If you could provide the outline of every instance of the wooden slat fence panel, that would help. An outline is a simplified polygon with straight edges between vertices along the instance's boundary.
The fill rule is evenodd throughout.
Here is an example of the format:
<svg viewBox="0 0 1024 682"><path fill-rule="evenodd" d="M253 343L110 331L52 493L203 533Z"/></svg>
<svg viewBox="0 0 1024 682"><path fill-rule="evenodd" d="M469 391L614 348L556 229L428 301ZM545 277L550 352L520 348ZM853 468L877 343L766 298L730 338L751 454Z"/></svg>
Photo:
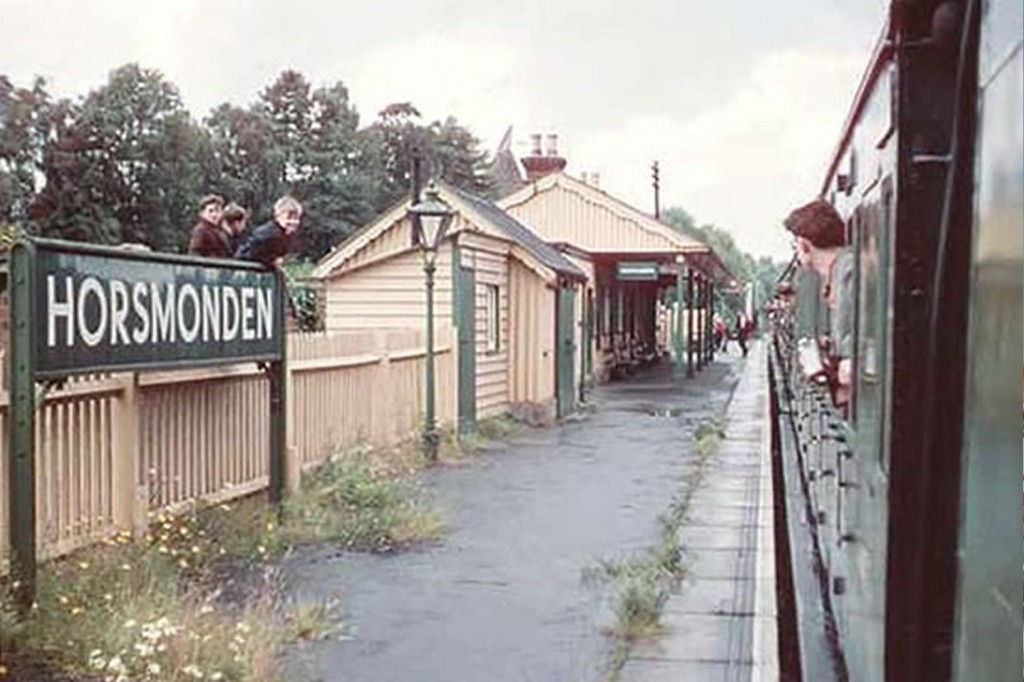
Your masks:
<svg viewBox="0 0 1024 682"><path fill-rule="evenodd" d="M43 557L63 555L122 530L145 526L148 512L179 509L197 500L221 501L254 492L267 484L269 421L267 378L252 364L189 371L91 375L69 379L59 390L51 391L37 415L36 432L38 546ZM305 468L324 460L330 453L363 443L389 445L414 435L423 424L425 352L423 330L374 330L333 334L290 334L288 340L290 454ZM454 416L454 360L451 331L444 327L435 335L438 419L449 424ZM5 383L0 395L0 572L5 572L8 558L8 399ZM6 365L0 361L0 381L5 381Z"/></svg>

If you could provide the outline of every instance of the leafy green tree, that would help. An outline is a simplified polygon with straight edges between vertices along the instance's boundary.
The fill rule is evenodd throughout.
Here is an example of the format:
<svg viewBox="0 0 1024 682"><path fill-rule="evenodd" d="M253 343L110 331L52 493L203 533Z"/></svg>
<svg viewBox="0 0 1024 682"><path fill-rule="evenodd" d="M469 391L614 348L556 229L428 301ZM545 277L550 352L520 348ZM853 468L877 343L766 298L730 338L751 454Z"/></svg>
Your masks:
<svg viewBox="0 0 1024 682"><path fill-rule="evenodd" d="M448 117L444 122L436 121L427 125L422 125L420 112L409 102L390 104L380 112L377 120L365 131L376 154L375 173L380 184L375 208L383 210L409 191L411 185L412 159L418 153L422 161L422 179L435 177L455 186L483 196L489 196L491 188L487 172L488 161L486 153L479 151L479 140L453 117Z"/></svg>
<svg viewBox="0 0 1024 682"><path fill-rule="evenodd" d="M774 284L781 271L782 265L773 263L770 258L762 257L756 260L749 254L739 248L729 231L711 224L698 226L692 216L682 208L672 207L663 212L662 220L682 233L698 240L712 248L738 284L754 283L754 309L758 309L767 301L767 295L774 291ZM716 312L729 321L742 310L745 303L745 295L740 287L733 291L727 291L716 299Z"/></svg>
<svg viewBox="0 0 1024 682"><path fill-rule="evenodd" d="M162 250L180 250L188 241L188 229L194 221L194 201L202 186L202 165L199 158L203 135L184 108L178 90L158 72L131 63L112 72L106 85L88 95L80 105L65 105L60 113L45 167L47 182L40 199L42 232L65 237L110 242L137 242Z"/></svg>
<svg viewBox="0 0 1024 682"><path fill-rule="evenodd" d="M27 224L43 170L44 152L51 122L50 118L52 106L44 78L35 78L31 88L16 88L7 76L0 74L0 222L6 221Z"/></svg>
<svg viewBox="0 0 1024 682"><path fill-rule="evenodd" d="M206 172L206 190L220 194L246 207L256 216L269 214L274 199L284 192L282 156L277 149L270 120L262 113L225 103L213 110L206 123L211 149L211 157Z"/></svg>
<svg viewBox="0 0 1024 682"><path fill-rule="evenodd" d="M314 90L300 73L286 70L269 86L262 91L256 104L247 112L223 105L211 120L214 140L224 167L239 192L228 190L228 196L248 193L248 204L257 216L269 218L271 204L280 194L291 193L304 204L303 228L300 232L302 256L316 260L357 226L372 218L374 211L375 178L371 170L373 156L358 129L359 117L349 98L348 90L341 82Z"/></svg>
<svg viewBox="0 0 1024 682"><path fill-rule="evenodd" d="M186 246L200 195L214 191L249 208L255 222L269 219L273 202L285 192L294 195L305 205L300 256L313 260L408 191L413 155L423 158L424 177L436 176L456 186L487 196L486 158L476 137L453 117L424 125L416 108L406 102L386 107L374 123L363 129L344 83L314 88L298 71L284 71L247 107L221 104L199 126L184 108L177 88L158 72L131 63L114 70L105 84L78 101L52 100L41 78L30 88L18 88L0 75L0 221L19 222L42 235L102 243L141 242L162 250L181 250Z"/></svg>

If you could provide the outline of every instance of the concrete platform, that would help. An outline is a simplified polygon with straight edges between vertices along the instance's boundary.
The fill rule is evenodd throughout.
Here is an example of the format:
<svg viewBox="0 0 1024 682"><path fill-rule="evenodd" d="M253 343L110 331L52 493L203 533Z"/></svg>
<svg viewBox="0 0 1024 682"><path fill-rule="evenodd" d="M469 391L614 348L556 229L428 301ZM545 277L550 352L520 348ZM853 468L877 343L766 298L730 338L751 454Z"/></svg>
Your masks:
<svg viewBox="0 0 1024 682"><path fill-rule="evenodd" d="M701 487L694 494L680 535L687 575L679 592L670 599L663 614L664 636L635 645L620 674L620 682L761 682L779 679L777 641L773 529L774 515L770 458L767 369L764 344L753 346L727 412L726 437L707 463Z"/></svg>

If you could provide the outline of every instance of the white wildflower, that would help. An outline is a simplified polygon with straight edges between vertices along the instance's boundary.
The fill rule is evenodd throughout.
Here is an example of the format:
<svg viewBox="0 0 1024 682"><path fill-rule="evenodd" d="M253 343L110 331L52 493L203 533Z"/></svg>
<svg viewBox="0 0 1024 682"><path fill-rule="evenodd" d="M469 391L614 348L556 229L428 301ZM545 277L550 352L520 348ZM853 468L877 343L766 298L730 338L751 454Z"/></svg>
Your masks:
<svg viewBox="0 0 1024 682"><path fill-rule="evenodd" d="M202 672L198 667L193 664L189 664L182 668L182 673L196 679L203 679L204 676Z"/></svg>

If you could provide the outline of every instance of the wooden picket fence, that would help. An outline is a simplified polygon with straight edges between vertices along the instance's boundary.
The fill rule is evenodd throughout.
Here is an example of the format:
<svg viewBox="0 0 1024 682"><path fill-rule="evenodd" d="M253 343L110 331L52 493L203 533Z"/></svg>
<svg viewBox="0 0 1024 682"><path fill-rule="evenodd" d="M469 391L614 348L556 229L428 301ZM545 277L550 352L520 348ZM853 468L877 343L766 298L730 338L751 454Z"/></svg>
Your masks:
<svg viewBox="0 0 1024 682"><path fill-rule="evenodd" d="M37 545L43 559L63 555L122 530L143 528L153 511L180 509L197 500L217 502L250 494L268 485L269 400L268 380L256 364L240 364L211 369L100 375L73 378L47 396L36 417L36 495ZM421 426L425 380L423 332L415 330L379 330L333 334L291 334L288 338L287 408L288 470L291 476L357 444L390 445L414 435ZM436 338L437 416L442 423L451 423L454 416L455 365L450 331L441 329ZM8 392L0 389L0 572L6 571L8 556Z"/></svg>

